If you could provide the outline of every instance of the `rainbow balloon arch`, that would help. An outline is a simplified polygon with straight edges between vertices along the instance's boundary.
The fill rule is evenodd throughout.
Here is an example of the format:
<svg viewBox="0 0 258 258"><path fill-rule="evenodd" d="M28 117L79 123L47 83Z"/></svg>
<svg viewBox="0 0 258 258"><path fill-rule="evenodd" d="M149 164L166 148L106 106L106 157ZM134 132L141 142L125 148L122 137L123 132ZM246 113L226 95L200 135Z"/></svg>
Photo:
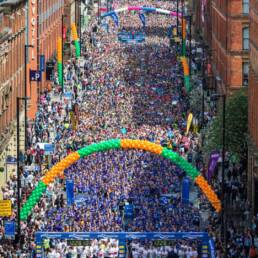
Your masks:
<svg viewBox="0 0 258 258"><path fill-rule="evenodd" d="M159 155L171 161L186 172L186 173L200 188L216 211L217 212L221 212L221 203L216 194L208 183L198 170L185 160L179 154L157 144L144 140L118 139L113 139L109 140L96 143L92 144L85 147L77 151L72 153L56 164L44 175L38 183L21 209L20 218L24 222L31 213L36 204L37 204L50 183L52 183L55 179L63 174L64 170L76 162L81 158L83 158L92 154L98 152L106 151L114 149L121 149L125 150L130 149L138 149L142 150Z"/></svg>

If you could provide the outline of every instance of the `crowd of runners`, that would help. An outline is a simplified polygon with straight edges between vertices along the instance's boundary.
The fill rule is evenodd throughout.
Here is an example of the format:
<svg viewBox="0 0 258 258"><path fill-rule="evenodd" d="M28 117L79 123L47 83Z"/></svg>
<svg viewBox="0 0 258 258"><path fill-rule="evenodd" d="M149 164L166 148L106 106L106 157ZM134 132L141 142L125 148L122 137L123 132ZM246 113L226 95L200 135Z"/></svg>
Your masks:
<svg viewBox="0 0 258 258"><path fill-rule="evenodd" d="M71 152L94 142L114 138L145 139L163 145L177 152L202 171L203 165L199 155L199 145L198 134L190 132L185 135L187 119L190 109L189 102L183 84L183 74L181 65L177 58L180 54L180 45L171 45L167 33L170 26L175 25L176 21L163 15L146 15L145 42L140 44L124 44L117 41L117 33L121 30L132 32L143 31L142 23L137 13L129 12L119 16L119 29L114 24L112 19L105 21L109 28L108 32L93 18L82 36L83 51L80 63L71 57L65 64L64 74L65 82L65 92L71 93L71 97L62 93L56 77L51 91L47 90L42 94L35 122L29 130L30 147L23 156L23 161L26 166L40 166L39 170L21 171L22 183L22 198L24 202L43 174L54 164ZM75 196L83 197L81 202L70 206L66 205L65 182L64 177L59 178L49 186L45 194L26 221L22 223L21 229L23 237L22 249L16 248L6 240L0 247L0 254L4 257L30 257L35 251L34 232L39 231L159 231L194 231L207 230L201 226L200 206L193 203L184 206L181 201L181 188L184 172L171 163L161 157L138 151L111 151L103 153L98 153L79 161L64 172L65 178L74 179L75 189ZM118 245L113 240L94 241L89 247L80 248L70 247L64 242L46 241L44 247L47 257L117 257ZM198 242L175 242L172 246L156 247L151 244L142 246L138 241L130 245L131 257L166 257L168 253L173 251L181 257L198 257ZM5 199L11 199L16 208L16 178L14 176L2 190ZM144 1L144 4L170 10L175 10L175 2ZM55 149L53 155L46 157L38 142L54 143ZM133 205L134 209L132 217L124 219L124 207L128 204ZM192 185L192 190L196 192L200 204L207 203L207 199ZM199 62L197 57L193 64L193 71L198 73ZM1 221L0 234L4 237L3 221ZM16 209L11 219L15 219ZM75 121L71 116L72 110Z"/></svg>

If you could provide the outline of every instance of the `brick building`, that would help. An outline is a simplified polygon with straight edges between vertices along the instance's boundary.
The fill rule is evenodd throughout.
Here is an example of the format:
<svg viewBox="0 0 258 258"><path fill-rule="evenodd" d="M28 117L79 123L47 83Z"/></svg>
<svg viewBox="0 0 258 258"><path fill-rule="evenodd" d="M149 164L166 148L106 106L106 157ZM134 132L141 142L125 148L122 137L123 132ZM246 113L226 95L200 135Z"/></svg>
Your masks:
<svg viewBox="0 0 258 258"><path fill-rule="evenodd" d="M194 23L197 28L204 38L204 40L208 46L210 51L213 76L214 79L219 77L223 87L228 93L241 87L248 85L249 63L249 0L199 0L197 1L193 1L193 9L195 13Z"/></svg>
<svg viewBox="0 0 258 258"><path fill-rule="evenodd" d="M25 1L21 0L15 1L6 1L0 4L0 128L1 138L6 138L11 131L12 123L16 116L16 96L24 97L24 52L25 38L25 15L26 17Z"/></svg>
<svg viewBox="0 0 258 258"><path fill-rule="evenodd" d="M40 57L44 57L45 63L54 57L56 50L56 46L57 38L62 35L62 17L64 10L64 0L28 0L28 44L33 45L29 49L29 56L27 74L27 91L30 98L31 98L28 113L29 119L34 119L37 109L37 105L40 91L41 93L45 87L46 88L49 83L46 79L45 69L42 73L42 78L41 82L30 82L29 74L29 70L40 70Z"/></svg>
<svg viewBox="0 0 258 258"><path fill-rule="evenodd" d="M29 75L29 70L40 70L40 60L43 56L45 66L49 64L55 64L55 56L56 52L57 38L62 36L63 32L62 25L62 20L67 35L69 35L70 27L71 23L74 22L79 23L80 16L77 14L76 9L79 5L75 3L80 1L74 0L28 0L28 43L34 46L33 48L29 48L29 64L27 68L27 91L31 99L30 102L28 114L30 119L34 119L37 109L37 105L40 92L49 87L51 81L47 77L46 68L42 73L42 78L41 82L30 82ZM68 37L64 41L64 47L69 45L70 40Z"/></svg>
<svg viewBox="0 0 258 258"><path fill-rule="evenodd" d="M250 136L249 141L248 166L248 196L253 208L253 212L258 212L258 36L258 1L252 0L250 2L250 63L249 86L248 90L249 98L249 132Z"/></svg>
<svg viewBox="0 0 258 258"><path fill-rule="evenodd" d="M244 86L248 86L249 60L249 16L248 18L249 10L249 2L245 0L223 1L213 0L211 4L212 16L212 66L214 75L221 77L223 85L228 92Z"/></svg>

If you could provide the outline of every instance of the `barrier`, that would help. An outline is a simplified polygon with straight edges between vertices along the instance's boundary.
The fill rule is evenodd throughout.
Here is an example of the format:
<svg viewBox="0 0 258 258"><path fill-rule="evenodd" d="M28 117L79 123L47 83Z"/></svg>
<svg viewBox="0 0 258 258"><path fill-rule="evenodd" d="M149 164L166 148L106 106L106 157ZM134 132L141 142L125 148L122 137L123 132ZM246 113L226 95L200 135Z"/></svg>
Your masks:
<svg viewBox="0 0 258 258"><path fill-rule="evenodd" d="M112 139L110 140L104 141L97 143L92 144L85 147L73 153L72 153L56 164L47 172L39 182L23 206L21 210L21 220L26 220L29 215L34 207L40 199L42 195L46 190L48 185L54 181L56 177L62 175L64 170L73 164L81 158L83 158L97 152L105 151L113 149L138 149L142 150L159 155L174 162L177 166L184 170L189 177L195 182L206 196L209 201L218 213L221 211L221 203L217 196L203 176L201 175L199 171L184 159L177 153L172 151L157 144L144 140L118 139Z"/></svg>

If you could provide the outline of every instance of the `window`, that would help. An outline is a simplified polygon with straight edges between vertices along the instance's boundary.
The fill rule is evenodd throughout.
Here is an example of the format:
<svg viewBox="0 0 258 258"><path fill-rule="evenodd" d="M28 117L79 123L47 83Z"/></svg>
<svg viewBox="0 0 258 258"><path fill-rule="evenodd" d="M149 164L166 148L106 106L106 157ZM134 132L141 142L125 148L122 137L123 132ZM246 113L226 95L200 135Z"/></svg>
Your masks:
<svg viewBox="0 0 258 258"><path fill-rule="evenodd" d="M243 83L242 81L243 86L248 86L249 70L249 62L243 62L242 65L242 77Z"/></svg>
<svg viewBox="0 0 258 258"><path fill-rule="evenodd" d="M243 50L249 50L249 27L244 27L242 31L243 43L242 41L243 46Z"/></svg>
<svg viewBox="0 0 258 258"><path fill-rule="evenodd" d="M243 10L243 14L249 14L249 0L243 0L242 5Z"/></svg>

